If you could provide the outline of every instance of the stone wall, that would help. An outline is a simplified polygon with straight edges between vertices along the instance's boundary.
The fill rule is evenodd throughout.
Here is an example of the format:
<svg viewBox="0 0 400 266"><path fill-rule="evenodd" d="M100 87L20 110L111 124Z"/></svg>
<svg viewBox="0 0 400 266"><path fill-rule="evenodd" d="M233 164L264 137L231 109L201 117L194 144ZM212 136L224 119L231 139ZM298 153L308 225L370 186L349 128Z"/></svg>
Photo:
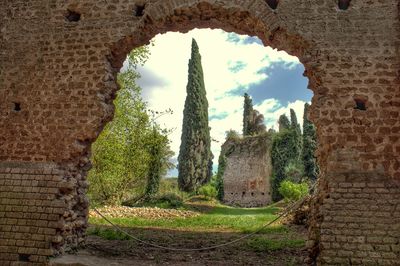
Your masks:
<svg viewBox="0 0 400 266"><path fill-rule="evenodd" d="M397 184L400 178L400 73L400 39L399 4L397 0L351 0L348 10L339 9L338 0L281 0L274 10L263 0L78 0L7 0L0 5L0 162L13 164L12 170L1 170L1 208L24 210L39 199L38 204L58 204L57 195L42 201L42 195L55 195L36 189L31 193L20 192L27 188L20 172L27 162L37 166L38 172L28 176L43 184L49 176L42 173L48 164L63 171L54 182L72 181L72 189L67 189L61 197L67 213L72 214L69 221L57 240L73 248L78 244L86 225L80 221L86 220L85 173L89 166L90 145L113 114L112 101L117 89L116 76L129 50L146 43L157 34L172 30L184 32L191 29L210 27L258 36L265 45L284 50L298 57L305 67L310 89L314 92L310 115L317 128L319 142L318 157L321 170L321 183L313 210L314 215L309 244L314 256L322 264L344 264L357 263L355 254L365 254L363 248L374 249L368 253L371 264L399 262L398 238L390 228L375 234L376 241L365 237L370 230L363 227L366 223L378 229L382 221L376 217L365 219L372 201L378 201L377 208L397 219L399 187L389 184ZM13 236L0 243L0 264L6 264L16 260L26 260L26 253L37 255L36 250L18 249ZM21 217L7 217L14 212L0 213L0 236L9 235L20 230ZM23 232L24 243L21 247L31 248L24 242L35 241L35 228L51 228L51 216L46 212L38 226L31 225L33 232ZM360 245L346 245L348 252L339 252L337 244L354 237L355 231L359 237ZM326 228L330 223L349 228L358 223L359 231L344 230L332 232ZM344 213L354 213L351 219L334 220L335 207L340 207ZM56 245L46 237L43 248L57 254L63 245ZM366 200L357 204L359 212L354 211L351 201L361 196ZM391 200L379 201L376 196L390 194ZM365 189L356 187L358 183L365 183ZM59 221L66 220L62 214L58 216ZM362 182L351 177L364 178ZM26 197L24 201L13 197ZM56 188L48 185L54 193Z"/></svg>
<svg viewBox="0 0 400 266"><path fill-rule="evenodd" d="M88 185L77 181L76 177L69 176L70 171L58 168L55 164L47 163L18 163L0 163L0 265L7 265L11 261L17 261L42 264L46 262L48 256L56 255L77 246L83 242L84 231L86 227L87 212L88 203L84 194L84 190ZM83 193L77 192L83 189Z"/></svg>
<svg viewBox="0 0 400 266"><path fill-rule="evenodd" d="M222 146L221 151L225 157L226 164L223 176L224 192L224 196L223 200L226 204L235 206L250 207L264 206L271 202L270 183L270 178L272 174L272 166L270 154L271 144L271 136L257 136L255 137L246 137L242 139L228 139Z"/></svg>

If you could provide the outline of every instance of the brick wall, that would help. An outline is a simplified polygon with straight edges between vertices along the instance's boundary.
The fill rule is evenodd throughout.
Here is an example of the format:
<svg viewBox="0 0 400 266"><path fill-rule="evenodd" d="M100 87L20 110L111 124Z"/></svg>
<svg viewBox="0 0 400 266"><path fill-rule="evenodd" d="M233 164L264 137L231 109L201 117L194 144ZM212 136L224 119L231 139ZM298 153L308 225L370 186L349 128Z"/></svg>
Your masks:
<svg viewBox="0 0 400 266"><path fill-rule="evenodd" d="M271 147L271 135L262 136L248 137L240 139L229 139L221 146L221 153L225 154L226 166L222 177L223 181L224 195L223 200L226 204L230 205L248 207L253 207L264 206L272 201L271 196L271 188L270 179L272 175L272 166L270 153Z"/></svg>
<svg viewBox="0 0 400 266"><path fill-rule="evenodd" d="M354 214L351 219L367 215L363 208L368 207L370 202L360 203L360 212L353 212L350 202L344 203L340 199L359 195L374 201L382 186L391 192L394 201L398 201L398 190L387 185L400 179L400 73L400 39L399 4L397 0L372 1L352 0L347 10L339 10L337 0L281 0L274 11L262 0L116 0L110 1L78 0L12 0L0 4L0 162L14 164L17 172L28 162L37 164L38 172L30 175L41 184L49 177L41 171L40 163L53 164L63 171L59 179L71 185L59 190L67 212L58 218L64 224L60 230L60 246L47 239L44 250L52 246L55 253L67 246L76 246L81 240L85 225L87 207L85 174L89 166L90 145L113 114L112 101L117 89L116 74L129 50L146 43L156 34L171 30L184 32L194 28L212 27L257 36L266 44L298 56L305 67L310 89L314 92L310 117L316 125L319 141L318 156L321 168L321 184L318 198L314 206L314 222L310 231L310 248L323 264L334 264L336 258L344 259L337 264L348 263L362 250L361 244L368 244L367 229L360 229L360 245L351 246L352 252L341 252L339 257L337 248L325 239L328 234L324 227L331 222L342 226L343 222L331 219L335 206ZM18 191L27 188L20 179L26 175L19 173L11 174L3 170L1 177L7 183L1 186L1 209L14 208L22 210L35 201L53 206L60 199L48 192L56 188L49 185L47 192L24 193L10 191L9 182L17 182L11 188ZM341 181L334 181L345 176L350 178L348 184L354 185L351 176L364 176L366 187L373 179L375 193L364 191L358 195L340 186ZM399 256L395 245L383 242L369 258L375 263L388 254ZM12 240L2 241L2 258L19 259L18 250ZM6 217L14 212L0 212L0 224L10 225L12 230L20 230L18 217ZM0 235L9 234L10 227L1 226ZM378 227L381 223L379 219L372 219L368 222ZM14 195L24 195L27 200L13 199ZM344 231L337 235L350 237L350 231ZM379 209L392 204L380 202ZM25 237L32 238L35 233L25 233ZM49 199L40 199L41 195L48 195ZM335 237L334 244L344 238Z"/></svg>
<svg viewBox="0 0 400 266"><path fill-rule="evenodd" d="M79 245L83 240L83 232L86 222L88 202L79 202L79 196L76 192L77 185L75 179L69 178L55 164L35 163L0 163L0 265L7 265L12 261L18 261L29 264L41 264L46 262L48 256L56 255L65 250Z"/></svg>

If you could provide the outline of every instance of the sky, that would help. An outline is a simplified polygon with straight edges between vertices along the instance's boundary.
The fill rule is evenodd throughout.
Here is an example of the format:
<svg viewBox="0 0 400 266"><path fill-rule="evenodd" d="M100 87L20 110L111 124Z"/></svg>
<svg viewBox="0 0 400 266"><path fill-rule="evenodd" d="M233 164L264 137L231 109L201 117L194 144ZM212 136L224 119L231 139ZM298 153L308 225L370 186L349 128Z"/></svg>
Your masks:
<svg viewBox="0 0 400 266"><path fill-rule="evenodd" d="M252 98L254 108L264 115L266 127L278 129L277 122L279 116L285 113L290 117L290 107L295 110L299 122L302 123L304 103L311 101L312 93L307 87L308 79L303 76L304 68L297 58L289 55L285 52L275 50L270 47L265 47L258 38L226 32L221 30L196 29L184 34L171 32L153 37L153 44L150 48L150 56L144 66L137 68L141 76L137 83L143 88L142 95L150 109L157 111L172 109L174 114L161 116L157 121L162 127L174 130L169 136L172 150L176 153L173 160L176 164L179 150L188 72L188 63L190 56L192 38L195 38L199 46L209 107L209 124L211 128L210 135L214 140L210 146L214 155L214 171L216 171L220 150L220 146L224 143L226 131L232 129L242 133L243 95L246 91ZM169 176L177 176L177 169L169 171Z"/></svg>

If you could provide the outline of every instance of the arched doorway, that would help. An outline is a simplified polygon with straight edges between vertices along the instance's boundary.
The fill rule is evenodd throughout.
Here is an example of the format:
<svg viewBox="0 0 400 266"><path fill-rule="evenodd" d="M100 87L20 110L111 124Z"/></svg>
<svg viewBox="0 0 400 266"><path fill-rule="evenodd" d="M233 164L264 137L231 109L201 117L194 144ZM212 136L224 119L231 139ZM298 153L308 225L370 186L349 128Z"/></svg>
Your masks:
<svg viewBox="0 0 400 266"><path fill-rule="evenodd" d="M0 261L44 262L48 256L62 252L65 247L76 247L83 239L88 206L85 196L85 175L90 165L89 159L90 145L113 114L112 100L117 89L115 79L123 60L131 49L147 43L156 34L168 31L187 31L194 28L216 28L257 36L267 45L283 50L298 57L305 66L310 88L315 92L310 116L318 128L319 146L318 154L322 177L310 238L310 248L323 264L364 262L366 256L373 263L384 262L389 264L399 259L399 210L397 206L400 192L396 183L400 177L399 162L399 141L398 48L397 1L393 0L382 3L352 1L345 11L336 1L215 1L185 0L108 2L110 1L89 1L72 3L39 1L37 6L25 7L23 1L8 4L0 9L3 34L0 77L2 93L0 139L1 207L3 211L0 232L5 240ZM381 218L376 219L369 214L376 210ZM371 21L381 21L387 30L383 31L379 22L371 25Z"/></svg>

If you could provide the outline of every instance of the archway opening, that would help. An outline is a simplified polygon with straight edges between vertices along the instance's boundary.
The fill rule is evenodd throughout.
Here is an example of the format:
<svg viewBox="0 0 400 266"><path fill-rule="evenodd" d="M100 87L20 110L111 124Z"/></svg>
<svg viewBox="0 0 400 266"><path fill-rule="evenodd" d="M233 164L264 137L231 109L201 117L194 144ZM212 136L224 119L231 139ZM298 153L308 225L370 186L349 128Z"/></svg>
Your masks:
<svg viewBox="0 0 400 266"><path fill-rule="evenodd" d="M152 115L159 119L155 124L174 129L169 136L172 140L171 148L177 156L170 158L176 161L181 143L183 112L188 80L188 68L187 64L190 54L190 43L194 37L200 48L209 105L208 111L211 130L211 137L214 141L211 150L213 150L215 167L213 172L217 176L221 145L226 141L239 140L250 141L250 145L244 146L252 152L254 144L258 141L268 141L267 148L258 161L245 159L244 165L251 171L253 167L260 168L260 161L271 161L270 149L274 138L290 128L280 129L279 117L285 117L289 124L283 126L291 127L290 120L294 126L294 132L298 127L301 136L301 127L304 108L305 104L311 100L311 94L305 90L308 80L302 76L304 68L297 58L263 45L259 38L228 33L221 30L194 30L184 35L173 33L157 36L150 48L150 57L145 65L137 70L142 76L137 82L143 87L142 100L146 101ZM264 207L272 202L272 165L268 166L264 177L257 172L245 180L236 180L240 185L235 185L235 180L225 179L224 195L220 200L231 205L246 207L265 206L260 209L231 208L222 205L206 206L211 210L196 214L196 207L204 208L205 204L196 204L196 200L217 197L211 189L218 191L215 183L199 187L191 194L176 191L177 181L173 178L161 180L161 193L156 193L150 201L142 201L144 195L125 198L124 203L133 207L143 206L170 207L177 203L194 217L186 218L187 224L179 219L180 227L171 222L167 223L146 221L138 227L157 226L159 230L175 230L180 228L209 231L222 228L220 233L224 235L226 228L236 230L249 220L271 219L276 211L276 207ZM263 128L262 132L241 135L244 123L243 98L245 92L252 100L252 110L263 117ZM283 244L279 240L277 245L304 245L304 239L296 238L285 226L272 227L271 231L290 235L294 238ZM272 243L268 239L258 238L246 243L257 251ZM105 180L95 179L94 185L104 191L99 196L106 195L110 185L100 183ZM122 226L138 222L140 218L119 217ZM127 207L101 209L108 214L118 212L131 212ZM102 235L109 230L96 227L89 232L96 235ZM196 240L197 245L207 246L207 242ZM98 225L103 224L97 217L92 221ZM168 173L169 177L178 175L176 170ZM256 227L256 223L248 226L252 231ZM242 225L236 225L235 219L241 220ZM290 167L288 163L284 168L288 172ZM297 163L301 163L300 152ZM298 124L295 110L300 119ZM130 66L128 62L122 71ZM211 228L206 227L207 222L211 224ZM292 172L300 171L292 167ZM173 112L163 113L165 109ZM175 234L175 238L180 238L179 234ZM96 170L96 159L93 166ZM185 218L185 213L180 214Z"/></svg>

